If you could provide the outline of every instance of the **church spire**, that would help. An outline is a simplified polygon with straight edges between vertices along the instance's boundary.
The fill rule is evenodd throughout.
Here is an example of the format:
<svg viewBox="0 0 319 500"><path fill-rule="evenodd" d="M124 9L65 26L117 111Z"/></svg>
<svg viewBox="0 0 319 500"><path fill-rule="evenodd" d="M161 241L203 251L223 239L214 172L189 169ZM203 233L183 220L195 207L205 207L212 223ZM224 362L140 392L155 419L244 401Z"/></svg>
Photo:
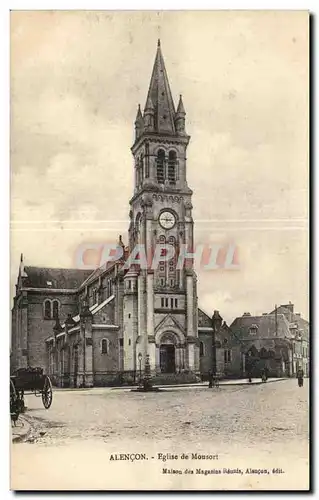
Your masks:
<svg viewBox="0 0 319 500"><path fill-rule="evenodd" d="M143 132L144 127L144 123L141 111L140 105L138 105L138 109L135 122L135 131L136 139L138 139L141 135Z"/></svg>
<svg viewBox="0 0 319 500"><path fill-rule="evenodd" d="M154 111L154 131L158 133L169 134L176 134L175 125L175 110L170 88L165 66L159 39L158 41L157 51L153 68L151 79L144 112L144 116L150 101L152 103Z"/></svg>
<svg viewBox="0 0 319 500"><path fill-rule="evenodd" d="M184 115L186 114L185 111L182 98L182 95L180 95L179 103L178 105L176 114L179 115L179 114Z"/></svg>
<svg viewBox="0 0 319 500"><path fill-rule="evenodd" d="M178 135L185 135L185 115L186 115L183 103L182 96L181 94L180 96L179 103L178 105L175 119L175 123L176 131Z"/></svg>

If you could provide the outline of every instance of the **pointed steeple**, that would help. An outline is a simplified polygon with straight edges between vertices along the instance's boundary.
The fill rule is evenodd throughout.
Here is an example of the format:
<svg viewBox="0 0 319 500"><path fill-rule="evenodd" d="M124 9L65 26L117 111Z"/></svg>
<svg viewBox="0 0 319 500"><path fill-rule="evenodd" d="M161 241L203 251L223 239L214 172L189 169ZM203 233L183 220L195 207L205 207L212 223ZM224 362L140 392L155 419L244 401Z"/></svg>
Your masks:
<svg viewBox="0 0 319 500"><path fill-rule="evenodd" d="M147 110L147 105L151 102L154 108L154 131L159 133L170 134L176 134L174 119L175 121L175 110L170 88L160 44L160 39L158 41L157 51L153 68L151 79L144 112L144 117Z"/></svg>
<svg viewBox="0 0 319 500"><path fill-rule="evenodd" d="M143 117L141 111L140 105L138 105L138 109L135 122L135 129L136 139L138 139L141 135L143 132L144 126L144 122Z"/></svg>
<svg viewBox="0 0 319 500"><path fill-rule="evenodd" d="M122 235L119 235L119 238L118 245L121 246L124 250L125 246L122 240Z"/></svg>
<svg viewBox="0 0 319 500"><path fill-rule="evenodd" d="M139 103L138 107L135 123L137 125L141 123L142 121L143 123L143 119L141 111L140 105Z"/></svg>
<svg viewBox="0 0 319 500"><path fill-rule="evenodd" d="M177 109L175 120L175 125L177 134L180 135L185 135L185 115L186 115L183 103L182 96L181 94L180 96L179 103Z"/></svg>
<svg viewBox="0 0 319 500"><path fill-rule="evenodd" d="M182 98L182 95L180 95L180 97L177 109L176 115L180 115L178 114L184 115L186 114L185 111Z"/></svg>
<svg viewBox="0 0 319 500"><path fill-rule="evenodd" d="M23 278L27 277L27 275L25 271L23 256L23 255L21 252L20 259L19 272L19 276Z"/></svg>
<svg viewBox="0 0 319 500"><path fill-rule="evenodd" d="M144 119L145 129L148 131L154 131L154 127L155 113L154 106L150 95L149 95L145 106L144 115Z"/></svg>

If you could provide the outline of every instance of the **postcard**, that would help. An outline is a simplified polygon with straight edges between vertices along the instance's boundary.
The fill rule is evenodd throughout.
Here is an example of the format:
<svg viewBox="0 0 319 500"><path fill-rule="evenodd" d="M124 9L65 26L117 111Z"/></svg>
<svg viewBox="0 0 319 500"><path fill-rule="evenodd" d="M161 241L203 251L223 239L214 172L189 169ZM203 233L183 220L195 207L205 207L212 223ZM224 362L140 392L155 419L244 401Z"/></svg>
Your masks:
<svg viewBox="0 0 319 500"><path fill-rule="evenodd" d="M11 11L10 111L11 115L11 341L10 346L11 490L162 491L238 491L309 490L309 383L310 373L309 262L309 13L305 11Z"/></svg>

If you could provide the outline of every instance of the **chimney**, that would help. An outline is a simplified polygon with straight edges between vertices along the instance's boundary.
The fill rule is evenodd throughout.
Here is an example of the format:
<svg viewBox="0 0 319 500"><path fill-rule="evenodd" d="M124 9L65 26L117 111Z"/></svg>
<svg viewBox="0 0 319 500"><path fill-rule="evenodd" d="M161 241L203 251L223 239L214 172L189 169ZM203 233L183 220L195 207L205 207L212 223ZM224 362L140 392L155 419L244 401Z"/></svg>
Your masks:
<svg viewBox="0 0 319 500"><path fill-rule="evenodd" d="M287 309L293 314L294 312L294 304L292 304L289 300L289 304L283 305L283 307Z"/></svg>

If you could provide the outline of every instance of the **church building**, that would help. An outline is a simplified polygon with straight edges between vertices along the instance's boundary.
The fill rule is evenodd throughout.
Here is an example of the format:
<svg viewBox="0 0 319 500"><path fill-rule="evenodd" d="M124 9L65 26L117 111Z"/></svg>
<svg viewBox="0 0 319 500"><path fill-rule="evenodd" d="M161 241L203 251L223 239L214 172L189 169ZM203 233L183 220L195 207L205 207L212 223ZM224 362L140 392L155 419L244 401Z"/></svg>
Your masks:
<svg viewBox="0 0 319 500"><path fill-rule="evenodd" d="M67 387L87 387L135 381L148 363L154 381L198 381L203 365L210 369L210 354L205 363L206 350L203 344L210 345L212 336L211 318L198 309L197 280L192 259L186 257L194 248L194 224L192 214L192 191L187 182L186 154L190 137L186 131L185 111L181 95L175 109L159 41L143 114L139 105L135 122L135 140L131 149L134 161L134 189L130 202L127 247L120 236L118 244L122 249L122 256L115 261L111 261L92 272L76 269L51 269L25 266L22 256L12 312L12 369L29 366L42 366L56 385ZM150 264L159 247L157 267ZM177 265L179 257L186 256L182 266ZM142 254L146 256L146 265L142 265Z"/></svg>

